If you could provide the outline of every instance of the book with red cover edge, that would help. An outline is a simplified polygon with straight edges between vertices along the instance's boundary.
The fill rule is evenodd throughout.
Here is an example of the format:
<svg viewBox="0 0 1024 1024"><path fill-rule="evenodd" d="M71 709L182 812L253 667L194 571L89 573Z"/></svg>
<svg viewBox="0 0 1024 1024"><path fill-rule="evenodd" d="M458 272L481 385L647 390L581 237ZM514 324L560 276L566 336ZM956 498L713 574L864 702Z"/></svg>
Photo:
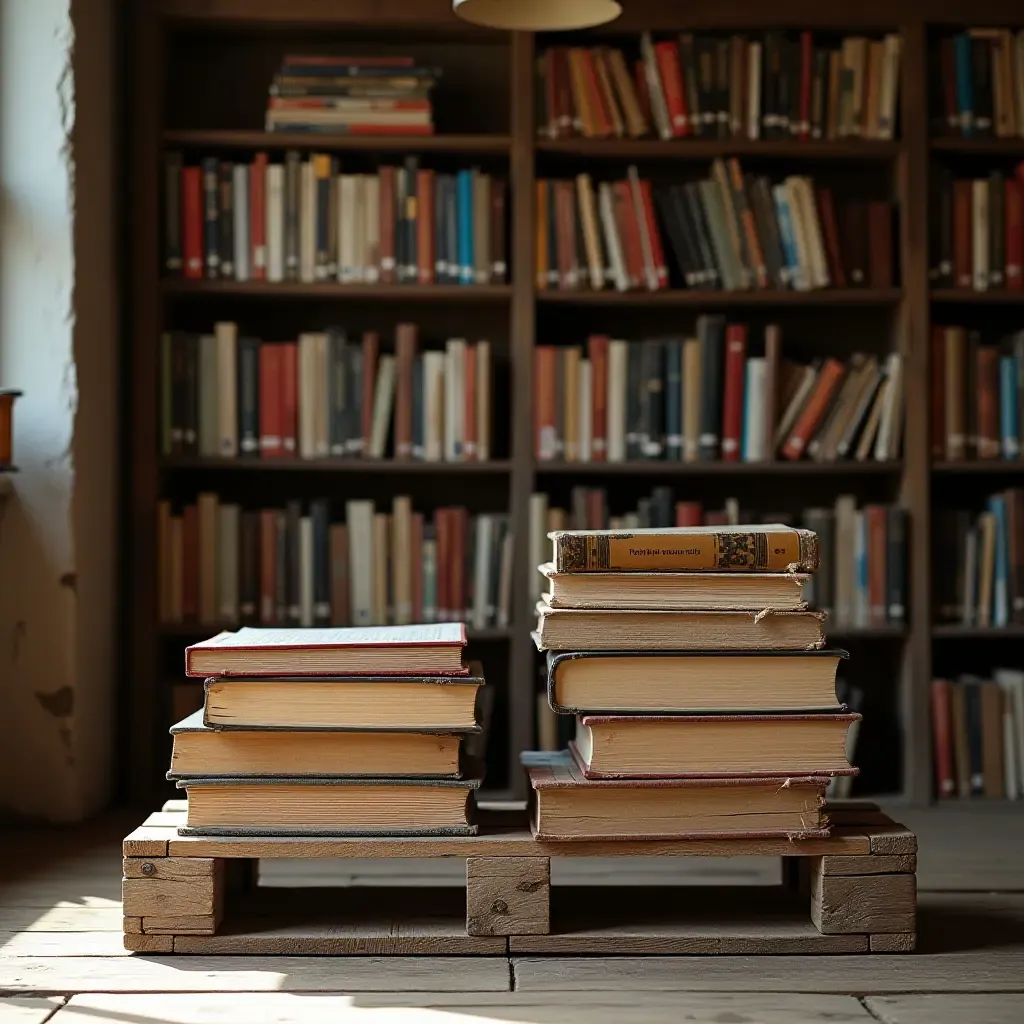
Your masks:
<svg viewBox="0 0 1024 1024"><path fill-rule="evenodd" d="M950 696L951 684L948 680L936 679L931 682L931 708L935 773L937 794L940 798L956 796L957 789L954 762L952 731L952 720Z"/></svg>
<svg viewBox="0 0 1024 1024"><path fill-rule="evenodd" d="M281 346L265 342L259 348L259 410L260 456L273 458L280 457L283 451L283 410L281 390Z"/></svg>
<svg viewBox="0 0 1024 1024"><path fill-rule="evenodd" d="M250 272L252 279L258 281L265 280L267 275L266 204L266 173L268 162L268 155L264 152L259 152L254 155L250 169L249 186L249 227L250 249ZM242 211L237 211L235 216L240 216Z"/></svg>
<svg viewBox="0 0 1024 1024"><path fill-rule="evenodd" d="M659 715L642 715L645 722L670 722L681 728L705 722L770 722L798 720L803 721L845 721L848 725L861 720L862 716L854 711L845 713L805 714ZM644 780L665 779L740 779L764 777L786 777L786 773L781 773L777 770L765 771L683 773L657 773L619 774L596 772L585 766L574 741L570 739L569 748L582 774L588 779ZM579 716L584 726L634 721L639 716L586 714ZM857 776L860 768L850 766L846 768L810 772L794 770L793 776Z"/></svg>
<svg viewBox="0 0 1024 1024"><path fill-rule="evenodd" d="M433 625L411 626L324 627L314 629L306 628L280 627L274 631L295 639L272 644L262 643L227 643L228 639L241 633L266 634L269 630L245 627L236 632L226 631L203 642L185 647L185 672L190 677L208 678L210 673L197 673L192 670L193 654L223 648L236 652L256 653L269 649L277 651L339 650L366 648L425 647L465 647L467 643L465 623L453 622ZM421 670L374 670L373 675L390 676L426 675L465 676L470 675L470 665L463 664L458 671L425 673ZM282 677L280 670L261 672L247 669L239 672L220 673L223 678L237 678ZM334 670L329 672L304 672L303 676L330 677L366 676L367 672L345 673ZM446 627L451 636L417 637L415 631L439 631L442 626ZM315 643L319 636L325 638Z"/></svg>
<svg viewBox="0 0 1024 1024"><path fill-rule="evenodd" d="M945 453L946 437L945 414L945 328L939 324L932 327L930 362L931 373L930 418L930 443L931 457L935 460L943 460Z"/></svg>
<svg viewBox="0 0 1024 1024"><path fill-rule="evenodd" d="M1008 177L1004 183L1005 205L1005 287L1010 290L1021 290L1024 286L1024 186L1020 180Z"/></svg>
<svg viewBox="0 0 1024 1024"><path fill-rule="evenodd" d="M573 250L576 241L572 221L573 187L571 182L559 180L554 183L556 245L559 283L559 288L563 290L575 289L577 283L573 274L574 261Z"/></svg>
<svg viewBox="0 0 1024 1024"><path fill-rule="evenodd" d="M819 217L823 231L828 268L833 288L848 287L840 248L838 227L831 189L819 187L815 191Z"/></svg>
<svg viewBox="0 0 1024 1024"><path fill-rule="evenodd" d="M395 226L395 167L391 165L381 165L378 170L380 198L379 250L380 256L380 279L382 284L394 284L396 279Z"/></svg>
<svg viewBox="0 0 1024 1024"><path fill-rule="evenodd" d="M613 127L611 117L605 105L604 97L600 88L592 50L585 48L580 50L582 67L584 72L585 82L592 113L595 121L595 137L608 138L613 134Z"/></svg>
<svg viewBox="0 0 1024 1024"><path fill-rule="evenodd" d="M202 278L204 274L203 229L203 193L202 172L199 167L183 167L181 173L182 208L182 232L184 277L194 279Z"/></svg>
<svg viewBox="0 0 1024 1024"><path fill-rule="evenodd" d="M655 44L654 49L667 104L673 135L677 137L683 137L691 134L681 67L677 46L674 42L664 41Z"/></svg>
<svg viewBox="0 0 1024 1024"><path fill-rule="evenodd" d="M587 339L588 356L592 369L592 431L591 456L593 461L604 462L607 458L607 398L608 376L608 349L610 338L605 335L593 335Z"/></svg>
<svg viewBox="0 0 1024 1024"><path fill-rule="evenodd" d="M399 459L410 459L412 455L413 431L412 415L413 399L413 378L418 346L418 331L416 325L407 323L397 324L395 337L396 355L396 375L393 430L394 434L394 458Z"/></svg>
<svg viewBox="0 0 1024 1024"><path fill-rule="evenodd" d="M628 182L619 180L613 184L615 217L623 245L627 274L631 288L638 288L645 277L643 256L638 224L632 202Z"/></svg>
<svg viewBox="0 0 1024 1024"><path fill-rule="evenodd" d="M556 102L555 109L558 128L558 137L567 137L575 134L575 125L570 77L569 52L567 47L553 47L553 64Z"/></svg>
<svg viewBox="0 0 1024 1024"><path fill-rule="evenodd" d="M655 214L653 196L652 185L649 179L640 179L640 191L648 233L650 237L654 261L654 266L657 277L659 289L667 288L669 284L669 274L660 232Z"/></svg>
<svg viewBox="0 0 1024 1024"><path fill-rule="evenodd" d="M810 138L811 119L810 115L812 67L813 63L813 41L811 32L806 30L800 34L800 76L799 109L798 113L799 121L798 139L805 140Z"/></svg>
<svg viewBox="0 0 1024 1024"><path fill-rule="evenodd" d="M805 451L808 442L813 436L844 376L845 368L841 362L831 357L823 365L814 388L806 404L781 451L782 456L791 460L798 460Z"/></svg>
<svg viewBox="0 0 1024 1024"><path fill-rule="evenodd" d="M690 527L703 525L703 510L700 502L684 501L676 502L675 509L675 526L680 527Z"/></svg>
<svg viewBox="0 0 1024 1024"><path fill-rule="evenodd" d="M723 462L739 461L742 430L747 342L747 327L742 324L729 324L726 330L726 354L725 359L721 454Z"/></svg>
<svg viewBox="0 0 1024 1024"><path fill-rule="evenodd" d="M280 343L279 360L279 400L281 412L281 448L280 455L295 457L298 453L298 347L296 342Z"/></svg>
<svg viewBox="0 0 1024 1024"><path fill-rule="evenodd" d="M970 180L956 179L953 184L953 249L954 283L957 288L971 288L973 275L972 239L972 186Z"/></svg>
<svg viewBox="0 0 1024 1024"><path fill-rule="evenodd" d="M435 187L435 171L421 168L417 173L417 245L418 279L420 285L430 285L434 284L435 268L435 211L434 207Z"/></svg>

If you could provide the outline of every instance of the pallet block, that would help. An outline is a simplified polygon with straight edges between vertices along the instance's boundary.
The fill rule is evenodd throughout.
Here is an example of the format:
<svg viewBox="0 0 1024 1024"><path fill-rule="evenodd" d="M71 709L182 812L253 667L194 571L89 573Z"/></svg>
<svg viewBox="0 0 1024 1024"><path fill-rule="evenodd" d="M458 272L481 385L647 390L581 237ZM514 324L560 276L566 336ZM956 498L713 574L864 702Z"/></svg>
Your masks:
<svg viewBox="0 0 1024 1024"><path fill-rule="evenodd" d="M540 842L509 816L483 818L480 834L472 837L274 838L181 837L176 828L185 823L185 802L172 800L124 840L124 940L129 951L203 954L346 955L415 954L701 954L896 953L913 951L916 940L916 837L870 804L852 803L828 809L833 834L825 839ZM553 856L781 856L784 884L770 887L551 887L549 859ZM466 860L466 889L276 889L258 887L258 861L262 858L405 858L460 857Z"/></svg>

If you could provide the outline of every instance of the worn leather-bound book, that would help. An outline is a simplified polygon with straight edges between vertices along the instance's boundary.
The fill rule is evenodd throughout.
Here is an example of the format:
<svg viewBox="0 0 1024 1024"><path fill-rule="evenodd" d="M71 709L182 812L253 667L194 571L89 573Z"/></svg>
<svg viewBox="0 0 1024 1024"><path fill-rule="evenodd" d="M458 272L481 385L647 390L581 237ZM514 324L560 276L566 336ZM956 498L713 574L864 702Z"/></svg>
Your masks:
<svg viewBox="0 0 1024 1024"><path fill-rule="evenodd" d="M820 776L603 780L588 779L569 753L526 752L521 756L532 786L532 831L539 840L711 839L770 838L808 839L828 836L828 824L821 811L828 779Z"/></svg>

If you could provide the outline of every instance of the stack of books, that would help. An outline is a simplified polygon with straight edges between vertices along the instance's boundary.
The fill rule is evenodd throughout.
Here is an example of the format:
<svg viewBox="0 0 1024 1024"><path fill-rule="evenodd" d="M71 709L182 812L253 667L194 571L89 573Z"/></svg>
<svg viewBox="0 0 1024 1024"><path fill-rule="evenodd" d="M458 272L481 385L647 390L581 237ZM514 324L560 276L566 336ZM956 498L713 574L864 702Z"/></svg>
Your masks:
<svg viewBox="0 0 1024 1024"><path fill-rule="evenodd" d="M823 613L808 610L801 592L819 563L817 537L810 531L770 525L633 532L579 531L553 532L554 561L539 567L550 587L538 605L537 647L548 652L548 698L555 713L578 716L568 754L528 754L523 758L535 795L534 831L546 839L827 836L829 824L821 809L832 777L856 774L848 755L850 726L861 719L837 701L836 672L846 651L824 650Z"/></svg>
<svg viewBox="0 0 1024 1024"><path fill-rule="evenodd" d="M430 93L442 73L438 68L416 66L414 58L405 56L352 57L323 55L286 55L270 86L265 128L269 132L308 132L328 134L432 134L434 129Z"/></svg>
<svg viewBox="0 0 1024 1024"><path fill-rule="evenodd" d="M218 635L186 651L186 674L206 679L204 708L172 727L173 749L169 775L188 795L188 817L181 834L208 835L414 835L473 834L473 791L480 786L488 699L479 665L464 665L465 627L452 624L387 628L294 630L247 628Z"/></svg>

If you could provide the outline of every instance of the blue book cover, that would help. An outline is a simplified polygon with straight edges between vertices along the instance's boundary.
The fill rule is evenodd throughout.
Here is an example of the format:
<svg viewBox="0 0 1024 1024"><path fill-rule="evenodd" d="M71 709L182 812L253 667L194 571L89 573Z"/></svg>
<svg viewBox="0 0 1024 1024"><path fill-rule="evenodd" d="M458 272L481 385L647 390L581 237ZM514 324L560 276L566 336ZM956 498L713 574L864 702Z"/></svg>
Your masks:
<svg viewBox="0 0 1024 1024"><path fill-rule="evenodd" d="M473 284L475 280L473 242L474 235L473 224L473 176L470 170L462 170L458 175L457 217L458 231L458 265L461 284Z"/></svg>
<svg viewBox="0 0 1024 1024"><path fill-rule="evenodd" d="M1020 429L1019 416L1018 373L1017 360L1012 356L1003 356L1000 360L1000 422L1002 455L1004 459L1017 459L1020 454Z"/></svg>
<svg viewBox="0 0 1024 1024"><path fill-rule="evenodd" d="M750 461L750 440L749 435L751 427L751 403L750 398L756 385L753 379L751 360L747 359L744 369L745 378L744 385L744 396L740 437L740 460L744 462Z"/></svg>
<svg viewBox="0 0 1024 1024"><path fill-rule="evenodd" d="M996 627L1003 627L1009 624L1008 584L1009 580L1009 560L1006 507L1005 498L1001 495L994 495L989 498L988 507L995 520L995 544L992 611L991 624Z"/></svg>
<svg viewBox="0 0 1024 1024"><path fill-rule="evenodd" d="M683 455L682 382L682 342L678 340L670 340L665 343L666 390L665 401L666 459L674 461L682 461Z"/></svg>
<svg viewBox="0 0 1024 1024"><path fill-rule="evenodd" d="M788 269L790 281L795 285L797 280L802 280L802 274L797 253L795 239L786 190L783 185L777 185L772 187L772 192L778 224L784 259Z"/></svg>
<svg viewBox="0 0 1024 1024"><path fill-rule="evenodd" d="M966 33L961 33L953 38L956 74L956 94L962 135L969 136L974 134L971 45L971 37Z"/></svg>

